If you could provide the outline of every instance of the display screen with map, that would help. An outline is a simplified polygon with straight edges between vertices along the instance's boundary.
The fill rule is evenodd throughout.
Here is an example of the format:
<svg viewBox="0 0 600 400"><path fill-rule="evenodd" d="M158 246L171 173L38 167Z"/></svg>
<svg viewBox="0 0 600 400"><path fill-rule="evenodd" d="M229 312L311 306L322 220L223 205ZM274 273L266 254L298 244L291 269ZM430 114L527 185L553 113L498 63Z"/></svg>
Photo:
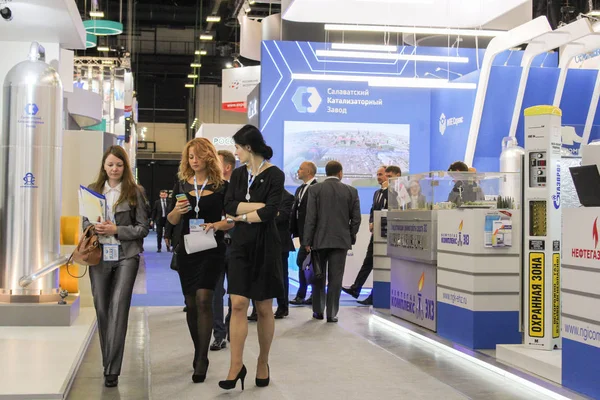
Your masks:
<svg viewBox="0 0 600 400"><path fill-rule="evenodd" d="M409 169L409 153L410 125L400 124L354 123L290 121L284 121L284 170L286 177L285 185L297 185L301 183L297 178L296 174L299 166L303 161L313 161L317 166L317 177L323 178L325 174L325 167L328 161L335 160L342 163L344 170L344 183L357 187L378 186L375 178L377 168L382 165L399 165L404 175Z"/></svg>

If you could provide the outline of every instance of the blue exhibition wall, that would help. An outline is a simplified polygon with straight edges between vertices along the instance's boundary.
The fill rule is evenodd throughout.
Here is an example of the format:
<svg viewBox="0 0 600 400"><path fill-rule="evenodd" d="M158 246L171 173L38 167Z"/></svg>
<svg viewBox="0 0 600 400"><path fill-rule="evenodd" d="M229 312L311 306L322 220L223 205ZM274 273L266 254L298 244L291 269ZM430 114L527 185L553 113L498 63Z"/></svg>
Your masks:
<svg viewBox="0 0 600 400"><path fill-rule="evenodd" d="M598 72L597 70L576 69L572 69L568 71L560 107L563 113L562 121L563 129L574 129L576 134L580 139L583 135L583 132L589 109L591 104L594 86ZM577 139L570 142L566 136L562 146L577 154L581 143ZM597 123L595 120L590 140L598 139L599 132Z"/></svg>
<svg viewBox="0 0 600 400"><path fill-rule="evenodd" d="M286 175L286 186L290 189L298 185L295 174L301 160L313 160L321 173L327 161L335 158L344 164L345 181L359 189L363 213L368 212L375 184L375 169L382 164L397 164L406 172L415 173L433 170L445 170L452 161L464 159L476 94L476 89L435 89L386 86L386 79L422 77L428 79L445 78L454 83L478 84L480 63L485 50L423 47L398 47L401 54L467 57L467 63L441 63L437 62L334 58L316 54L331 47L327 43L264 41L262 45L260 111L261 130L274 150L273 162L282 167ZM496 56L487 89L473 165L480 171L498 171L502 139L508 135L522 70L520 65L523 55L522 51L508 51ZM552 103L558 78L557 54L544 54L535 59L529 74L517 131L518 143L523 146L523 109L535 105ZM594 71L569 71L563 99L564 123L575 126L580 137L590 102ZM384 85L370 85L369 78L384 78ZM600 138L600 129L593 128L592 139Z"/></svg>

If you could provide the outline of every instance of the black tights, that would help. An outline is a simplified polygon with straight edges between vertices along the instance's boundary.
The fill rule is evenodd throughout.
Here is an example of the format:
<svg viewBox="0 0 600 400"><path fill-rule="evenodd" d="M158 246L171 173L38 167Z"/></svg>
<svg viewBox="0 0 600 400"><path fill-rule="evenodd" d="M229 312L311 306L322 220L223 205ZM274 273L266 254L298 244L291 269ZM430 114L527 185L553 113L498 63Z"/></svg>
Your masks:
<svg viewBox="0 0 600 400"><path fill-rule="evenodd" d="M208 367L208 353L210 341L212 336L213 320L212 302L214 290L198 289L195 295L185 295L185 302L188 309L186 315L188 326L194 345L194 370L195 374L204 374Z"/></svg>

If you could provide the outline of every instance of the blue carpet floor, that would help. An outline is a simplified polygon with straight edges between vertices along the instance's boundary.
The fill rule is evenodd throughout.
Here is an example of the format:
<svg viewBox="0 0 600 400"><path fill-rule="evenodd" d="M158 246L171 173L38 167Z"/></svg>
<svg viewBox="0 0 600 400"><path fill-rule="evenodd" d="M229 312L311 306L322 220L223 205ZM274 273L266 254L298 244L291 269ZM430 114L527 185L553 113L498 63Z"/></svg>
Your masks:
<svg viewBox="0 0 600 400"><path fill-rule="evenodd" d="M144 243L145 250L144 255L146 268L145 271L145 276L139 274L138 279L146 279L146 294L134 294L132 300L132 306L183 306L184 302L178 274L170 268L172 253L167 253L163 243L162 253L157 253L156 233L151 231ZM298 274L298 269L295 264L296 257L296 253L290 253L289 269L290 277L290 298L293 299L296 293L298 286L297 278ZM342 292L340 306L357 306L356 300ZM370 293L370 289L364 289L361 294L361 299L365 297Z"/></svg>

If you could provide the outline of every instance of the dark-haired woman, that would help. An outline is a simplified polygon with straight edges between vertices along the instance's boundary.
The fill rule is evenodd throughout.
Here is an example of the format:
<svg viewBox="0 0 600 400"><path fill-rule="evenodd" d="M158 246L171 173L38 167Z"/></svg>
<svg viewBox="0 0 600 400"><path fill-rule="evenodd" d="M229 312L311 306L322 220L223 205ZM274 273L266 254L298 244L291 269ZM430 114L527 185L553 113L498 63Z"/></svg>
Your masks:
<svg viewBox="0 0 600 400"><path fill-rule="evenodd" d="M180 180L174 188L171 211L167 217L169 222L175 226L183 222L179 229L178 246L174 249L177 259L178 270L187 309L186 319L194 347L194 372L192 379L194 383L200 383L205 381L209 364L208 353L213 324L212 304L214 291L225 266L225 254L224 231L233 227L233 223L222 219L224 212L224 200L227 183L223 180L220 162L214 145L207 138L196 138L187 143L183 152L178 175ZM190 225L199 226L204 225L204 231L196 233L201 235L214 233L217 245L213 248L188 254L184 242L184 236L193 233ZM179 194L182 200L176 201Z"/></svg>
<svg viewBox="0 0 600 400"><path fill-rule="evenodd" d="M275 220L284 189L284 173L269 162L273 154L272 149L266 144L260 131L252 125L246 125L233 136L238 158L245 165L233 171L225 202L225 209L236 223L233 234L228 263L228 290L232 304L232 315L230 324L231 362L227 380L218 383L224 389L233 389L240 378L243 390L247 370L243 362L243 352L248 330L247 313L250 301L254 299L258 317L258 335L260 350L257 362L256 385L260 387L266 386L270 383L269 355L274 333L274 317L272 308L273 298L282 297L284 293L281 265L281 244Z"/></svg>
<svg viewBox="0 0 600 400"><path fill-rule="evenodd" d="M147 235L149 230L146 199L142 188L135 183L128 157L124 149L119 146L111 146L104 155L98 178L89 188L106 196L108 217L106 221L95 224L95 230L100 235L103 251L103 259L100 264L89 268L92 292L97 316L105 379L105 386L111 387L117 386L122 364L132 293L139 266L140 255L143 251L143 240ZM84 218L84 230L91 223Z"/></svg>

